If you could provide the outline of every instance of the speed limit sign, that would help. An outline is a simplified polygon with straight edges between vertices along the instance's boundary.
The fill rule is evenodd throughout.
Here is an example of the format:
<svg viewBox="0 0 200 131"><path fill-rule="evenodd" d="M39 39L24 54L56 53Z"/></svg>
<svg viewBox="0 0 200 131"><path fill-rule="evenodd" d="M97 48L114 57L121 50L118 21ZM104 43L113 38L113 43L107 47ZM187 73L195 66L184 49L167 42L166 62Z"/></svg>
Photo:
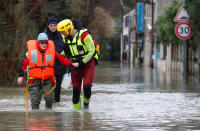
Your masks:
<svg viewBox="0 0 200 131"><path fill-rule="evenodd" d="M189 39L192 35L192 29L191 24L186 22L182 22L182 23L177 24L175 28L175 32L177 37L184 40Z"/></svg>

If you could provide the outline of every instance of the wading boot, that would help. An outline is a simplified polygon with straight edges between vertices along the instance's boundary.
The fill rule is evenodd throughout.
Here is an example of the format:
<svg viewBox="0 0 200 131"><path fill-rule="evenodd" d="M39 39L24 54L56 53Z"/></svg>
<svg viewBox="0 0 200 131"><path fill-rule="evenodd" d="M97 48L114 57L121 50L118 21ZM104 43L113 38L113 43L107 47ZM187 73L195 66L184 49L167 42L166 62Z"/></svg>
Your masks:
<svg viewBox="0 0 200 131"><path fill-rule="evenodd" d="M89 108L89 103L87 103L83 102L84 108L87 109Z"/></svg>
<svg viewBox="0 0 200 131"><path fill-rule="evenodd" d="M31 104L32 110L36 110L39 109L39 105Z"/></svg>
<svg viewBox="0 0 200 131"><path fill-rule="evenodd" d="M88 110L89 106L90 99L87 99L84 94L84 91L83 93L83 98L84 100L83 105L86 110L87 108Z"/></svg>
<svg viewBox="0 0 200 131"><path fill-rule="evenodd" d="M79 98L79 102L77 104L73 104L73 108L76 110L80 110L81 108L81 98Z"/></svg>
<svg viewBox="0 0 200 131"><path fill-rule="evenodd" d="M46 108L48 109L52 109L52 103L50 103L46 102L45 105Z"/></svg>

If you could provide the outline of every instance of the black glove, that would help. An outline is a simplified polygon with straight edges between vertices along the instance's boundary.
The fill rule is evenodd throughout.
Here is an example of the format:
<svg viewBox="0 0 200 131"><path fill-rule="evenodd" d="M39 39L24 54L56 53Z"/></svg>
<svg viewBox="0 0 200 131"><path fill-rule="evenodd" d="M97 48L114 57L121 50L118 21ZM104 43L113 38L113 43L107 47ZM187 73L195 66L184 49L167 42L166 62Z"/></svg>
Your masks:
<svg viewBox="0 0 200 131"><path fill-rule="evenodd" d="M81 61L79 62L79 66L81 66L85 64L83 63L85 62Z"/></svg>

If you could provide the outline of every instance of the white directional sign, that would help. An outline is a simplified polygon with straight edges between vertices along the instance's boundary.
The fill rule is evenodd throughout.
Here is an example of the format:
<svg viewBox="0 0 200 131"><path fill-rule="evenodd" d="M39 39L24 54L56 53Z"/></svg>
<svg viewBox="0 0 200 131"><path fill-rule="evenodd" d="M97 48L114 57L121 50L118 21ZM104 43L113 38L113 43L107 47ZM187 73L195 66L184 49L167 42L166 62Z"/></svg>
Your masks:
<svg viewBox="0 0 200 131"><path fill-rule="evenodd" d="M182 22L182 23L177 24L175 28L175 32L178 38L185 40L190 38L192 35L192 29L191 24L190 24L186 22Z"/></svg>
<svg viewBox="0 0 200 131"><path fill-rule="evenodd" d="M174 17L174 22L185 22L189 21L189 16L187 11L184 7L183 5L182 5L177 14L175 18Z"/></svg>

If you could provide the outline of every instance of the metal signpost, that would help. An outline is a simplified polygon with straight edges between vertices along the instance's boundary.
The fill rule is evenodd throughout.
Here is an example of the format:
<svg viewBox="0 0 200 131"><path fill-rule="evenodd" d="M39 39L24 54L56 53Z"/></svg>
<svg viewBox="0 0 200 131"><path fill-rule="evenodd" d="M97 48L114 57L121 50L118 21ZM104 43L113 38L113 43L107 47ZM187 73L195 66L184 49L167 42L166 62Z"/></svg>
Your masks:
<svg viewBox="0 0 200 131"><path fill-rule="evenodd" d="M183 4L179 10L175 18L174 17L174 22L181 22L177 24L175 28L175 34L176 34L178 38L183 40L183 56L184 60L183 65L183 76L184 82L186 85L187 81L187 73L188 69L187 62L187 42L186 40L190 38L192 35L192 27L190 23L188 23L189 19L189 16L187 11L184 7L184 5L186 1L187 0L183 0Z"/></svg>

